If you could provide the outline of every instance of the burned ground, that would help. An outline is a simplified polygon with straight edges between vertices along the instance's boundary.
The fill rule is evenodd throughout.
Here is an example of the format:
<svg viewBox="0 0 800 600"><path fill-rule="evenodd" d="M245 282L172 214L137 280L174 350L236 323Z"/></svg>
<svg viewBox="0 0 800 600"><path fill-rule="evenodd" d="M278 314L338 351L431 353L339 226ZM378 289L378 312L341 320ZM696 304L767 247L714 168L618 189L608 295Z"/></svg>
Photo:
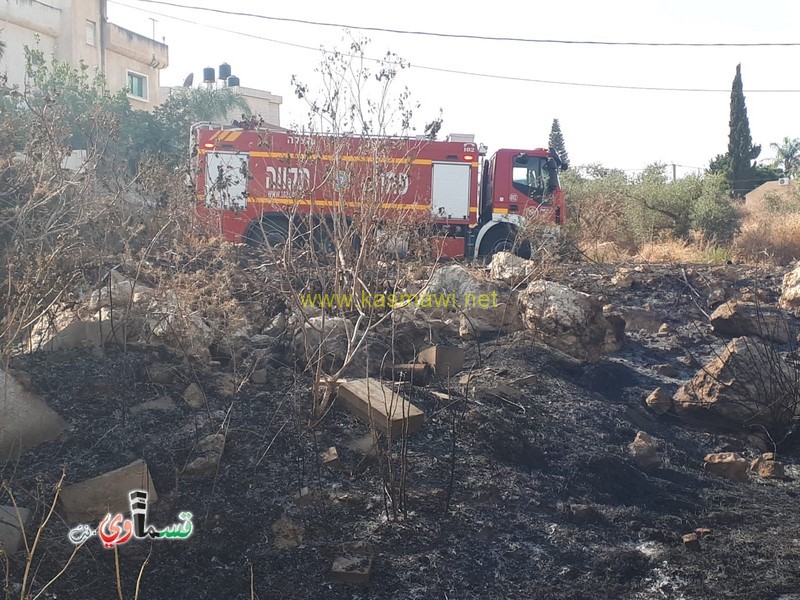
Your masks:
<svg viewBox="0 0 800 600"><path fill-rule="evenodd" d="M710 311L708 296L720 286L731 296L761 288L767 303L777 300L778 272L733 266L717 268L646 267L629 290L609 284L614 267L564 264L552 277L591 294L601 294L621 313L648 305L670 329L662 337L644 327L629 331L626 348L597 364L580 363L520 333L465 343L468 366L519 389L520 398L474 397L449 403L429 393L457 388L456 379L409 390L409 399L427 413L424 428L408 437L407 504L396 519L382 492L384 462L348 448L351 438L367 435L369 428L334 405L314 431L308 429L307 408L311 381L291 369L288 360L272 362L265 385L246 381L241 363L196 363L162 347L137 346L22 356L12 366L31 374L33 389L73 425L67 440L45 443L5 466L2 474L22 505L37 509L32 521L39 523L64 465L68 485L144 458L160 497L148 516L153 522L168 523L183 509L194 513L195 534L186 541L134 541L118 548L124 595L131 598L142 563L147 559L141 580L141 598L251 598L251 576L256 598L632 598L788 598L800 588L797 454L790 446L782 453L789 479L732 483L701 470L707 452L732 449L752 458L757 455L741 435L717 435L687 428L673 416L654 414L643 401L657 385L673 392L698 369L682 359L689 354L701 362L719 351L721 340L710 333L703 311ZM65 574L42 597L116 599L115 553L93 540L84 547ZM337 544L355 540L372 542L378 552L369 588L332 582L329 573ZM37 590L60 570L72 550L65 522L56 516L45 529L35 563ZM181 475L200 438L221 429L227 437L217 474L197 480ZM644 470L628 455L627 446L641 430L657 439L664 462L660 468ZM207 407L195 412L180 397L191 381L206 392ZM151 365L174 365L176 376L172 383L152 384ZM710 529L695 552L684 547L680 537L700 527ZM322 467L317 455L332 445L339 451L341 468ZM167 397L174 401L161 410L136 410L138 404ZM298 506L292 498L304 486L312 492L312 502ZM19 554L11 559L12 582L25 565ZM673 376L664 376L655 365L674 366ZM592 508L578 516L576 505Z"/></svg>

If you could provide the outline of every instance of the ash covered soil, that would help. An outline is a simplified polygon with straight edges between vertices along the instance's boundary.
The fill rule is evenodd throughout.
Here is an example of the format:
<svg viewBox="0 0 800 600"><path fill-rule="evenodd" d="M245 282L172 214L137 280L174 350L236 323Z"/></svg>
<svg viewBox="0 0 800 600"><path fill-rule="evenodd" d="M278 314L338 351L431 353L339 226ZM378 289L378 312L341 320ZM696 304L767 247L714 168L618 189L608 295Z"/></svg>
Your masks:
<svg viewBox="0 0 800 600"><path fill-rule="evenodd" d="M220 358L210 364L190 362L166 348L142 346L34 354L17 358L13 366L30 374L33 389L73 426L68 438L36 447L2 470L20 505L36 510L31 523L40 523L63 466L66 486L144 458L160 498L147 515L152 522L168 524L184 509L193 512L195 532L188 540L135 540L118 548L124 598L133 598L141 567L140 598L326 598L459 599L658 598L800 599L800 471L797 454L788 443L779 458L786 464L787 479L734 483L701 470L706 453L731 450L753 459L760 454L743 435L717 435L685 427L675 416L653 414L643 400L658 386L672 393L726 342L711 332L706 315L720 298L754 294L766 305L776 303L783 271L749 267L645 266L628 290L610 284L617 266L566 264L549 278L602 298L629 320L625 348L600 362L589 365L535 342L526 332L468 342L450 340L466 349L466 369L518 389L518 397L454 397L451 404L430 393L457 388L456 379L410 389L407 397L426 413L423 429L407 437L406 502L386 500L383 492L387 461L348 447L369 428L335 405L313 432L306 425L311 381L295 373L285 356L272 353L266 384L245 380L243 365ZM87 543L64 574L42 594L42 598L117 599L115 554L95 539ZM73 549L66 536L69 526L57 511L43 533L34 561L36 592L61 570ZM339 543L369 541L377 553L368 587L332 582L330 571ZM227 437L217 474L193 479L183 473L201 438L221 430ZM664 462L660 468L643 470L626 449L640 430L657 439ZM194 381L206 392L207 407L193 411L181 397L187 385ZM161 385L151 382L152 365L175 366L175 380ZM700 528L709 529L696 552L684 547L681 536ZM324 467L317 456L331 445L339 450L339 467ZM20 581L25 556L11 556L9 581ZM308 502L297 504L293 495L306 486L312 493ZM163 409L135 410L141 403L162 399ZM393 464L397 478L403 465L396 455Z"/></svg>

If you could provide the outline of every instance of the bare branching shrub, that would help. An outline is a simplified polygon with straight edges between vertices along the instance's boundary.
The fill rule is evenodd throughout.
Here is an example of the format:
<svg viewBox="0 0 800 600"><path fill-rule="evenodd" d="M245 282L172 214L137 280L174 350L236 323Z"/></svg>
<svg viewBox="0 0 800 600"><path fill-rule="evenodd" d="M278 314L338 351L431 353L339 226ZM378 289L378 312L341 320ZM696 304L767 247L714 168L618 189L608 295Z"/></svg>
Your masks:
<svg viewBox="0 0 800 600"><path fill-rule="evenodd" d="M281 199L266 199L261 219L250 235L261 244L270 268L265 278L266 289L290 312L296 334L292 343L301 368L313 381L312 403L306 421L313 427L327 416L336 382L345 377L381 376L387 366L413 358L418 347L402 357L394 315L416 290L409 263L416 255L429 261L434 250L424 233L430 226L430 202L424 191L409 186L425 142L425 138L411 136L415 108L407 88L396 92L398 74L407 64L391 53L374 67L364 59L365 40L351 40L348 51L328 53L318 69L319 91L295 79L296 96L308 102L309 120L289 137L292 145L284 157L276 157L275 178L269 181ZM381 439L380 451L388 518L405 514L407 451L405 436L396 441L390 436ZM263 145L272 148L268 132Z"/></svg>
<svg viewBox="0 0 800 600"><path fill-rule="evenodd" d="M409 138L415 107L406 88L395 94L397 74L407 65L391 53L373 69L364 59L365 40L352 40L347 54L336 52L327 55L317 70L321 81L319 93L311 92L308 85L295 80L296 94L309 103L309 120L296 137L303 149L285 165L303 174L289 191L293 201L278 214L264 217L260 239L277 242L270 250L282 282L278 291L300 320L302 341L314 379L335 382L348 371L376 374L384 361L395 362L393 345L387 344L386 332L391 330L391 315L398 302L386 301L408 291L408 271L398 262L408 254L409 243L423 239L418 233L429 219L429 202L409 194L409 179L424 139ZM328 385L318 388L312 419L322 418L329 403ZM341 348L331 349L332 337L341 341ZM430 244L423 245L430 256Z"/></svg>

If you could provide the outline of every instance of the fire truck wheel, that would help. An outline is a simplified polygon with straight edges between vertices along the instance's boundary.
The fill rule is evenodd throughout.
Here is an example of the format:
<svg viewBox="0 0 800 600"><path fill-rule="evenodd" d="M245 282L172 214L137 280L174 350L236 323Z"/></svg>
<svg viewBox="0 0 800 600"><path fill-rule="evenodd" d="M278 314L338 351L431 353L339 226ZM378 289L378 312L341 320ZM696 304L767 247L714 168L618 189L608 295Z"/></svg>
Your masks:
<svg viewBox="0 0 800 600"><path fill-rule="evenodd" d="M326 232L322 226L315 228L313 238L315 250L319 253L325 255L332 255L335 251L335 246L327 231Z"/></svg>
<svg viewBox="0 0 800 600"><path fill-rule="evenodd" d="M502 251L512 251L514 247L514 232L502 226L496 226L493 230L489 231L481 242L480 247L480 255L488 257Z"/></svg>
<svg viewBox="0 0 800 600"><path fill-rule="evenodd" d="M524 259L530 259L532 254L530 241L522 241L518 246L515 240L516 236L516 231L503 227L497 226L495 229L487 233L481 243L480 252L481 256L491 257L495 254L503 251L512 252Z"/></svg>
<svg viewBox="0 0 800 600"><path fill-rule="evenodd" d="M257 246L264 244L270 247L279 247L286 244L289 236L288 229L288 223L284 220L265 218L259 223L253 223L246 237L248 243Z"/></svg>

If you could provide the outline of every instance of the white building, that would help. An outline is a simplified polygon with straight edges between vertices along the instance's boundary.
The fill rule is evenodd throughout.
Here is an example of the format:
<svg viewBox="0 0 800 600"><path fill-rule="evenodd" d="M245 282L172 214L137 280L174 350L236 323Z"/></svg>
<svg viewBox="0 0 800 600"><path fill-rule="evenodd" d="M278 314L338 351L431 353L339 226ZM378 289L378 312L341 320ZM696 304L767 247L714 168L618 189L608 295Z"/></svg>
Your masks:
<svg viewBox="0 0 800 600"><path fill-rule="evenodd" d="M82 61L91 68L97 68L104 73L110 89L116 91L127 87L133 109L149 110L160 103L159 73L168 65L168 46L107 21L106 0L0 0L0 38L6 45L4 57L0 62L0 73L6 72L8 86L23 86L25 77L24 46L41 49L48 59L52 56L77 68Z"/></svg>

